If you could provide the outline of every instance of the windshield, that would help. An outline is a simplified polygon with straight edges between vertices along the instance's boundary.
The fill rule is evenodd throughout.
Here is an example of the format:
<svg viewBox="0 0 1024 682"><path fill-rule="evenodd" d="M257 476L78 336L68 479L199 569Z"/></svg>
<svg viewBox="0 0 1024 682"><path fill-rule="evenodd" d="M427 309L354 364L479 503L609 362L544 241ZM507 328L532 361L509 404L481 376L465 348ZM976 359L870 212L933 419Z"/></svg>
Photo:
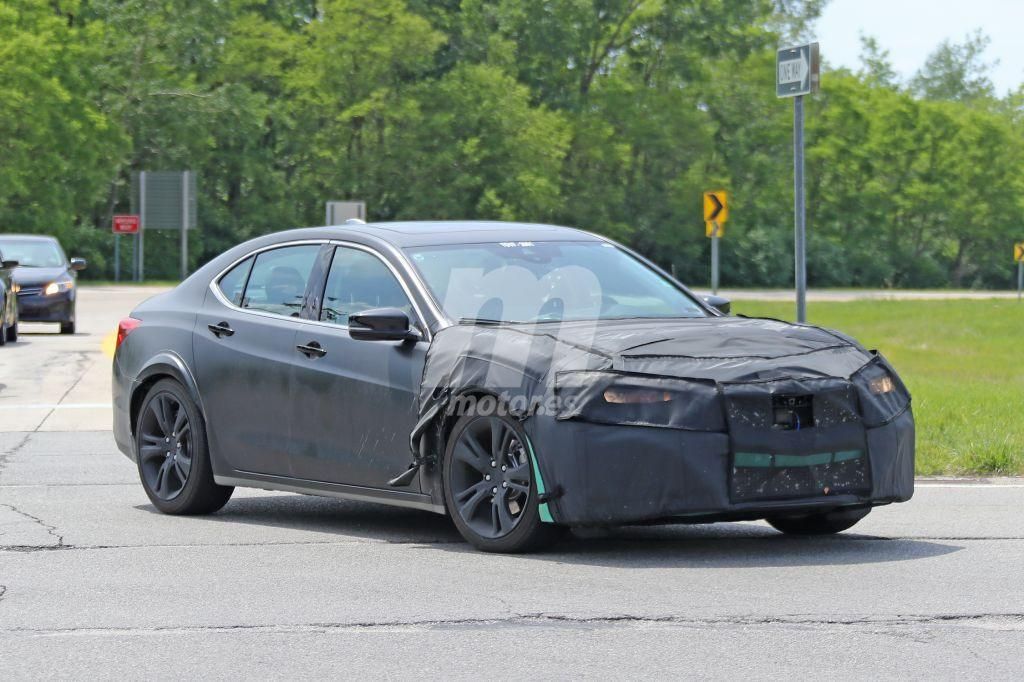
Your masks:
<svg viewBox="0 0 1024 682"><path fill-rule="evenodd" d="M5 260L17 261L20 267L40 267L44 268L61 267L65 265L65 258L58 245L53 241L32 240L0 239L0 256Z"/></svg>
<svg viewBox="0 0 1024 682"><path fill-rule="evenodd" d="M604 242L523 242L512 242L414 247L405 249L436 299L452 319L509 322L534 322L607 319L703 317L708 314L692 299L669 281L621 249Z"/></svg>

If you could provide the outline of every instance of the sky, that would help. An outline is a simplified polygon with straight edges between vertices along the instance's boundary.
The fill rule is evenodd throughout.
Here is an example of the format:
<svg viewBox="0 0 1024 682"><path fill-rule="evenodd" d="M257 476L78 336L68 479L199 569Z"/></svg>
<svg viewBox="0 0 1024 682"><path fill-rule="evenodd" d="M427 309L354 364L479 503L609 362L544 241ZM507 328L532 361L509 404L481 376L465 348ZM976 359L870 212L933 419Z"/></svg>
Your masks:
<svg viewBox="0 0 1024 682"><path fill-rule="evenodd" d="M988 63L1000 60L989 74L1000 96L1016 88L1024 78L1024 0L831 0L810 34L819 42L822 57L829 65L859 68L860 32L877 38L881 47L889 51L892 64L902 79L909 79L921 67L932 50L945 38L961 43L967 33L979 29L992 39L985 56Z"/></svg>

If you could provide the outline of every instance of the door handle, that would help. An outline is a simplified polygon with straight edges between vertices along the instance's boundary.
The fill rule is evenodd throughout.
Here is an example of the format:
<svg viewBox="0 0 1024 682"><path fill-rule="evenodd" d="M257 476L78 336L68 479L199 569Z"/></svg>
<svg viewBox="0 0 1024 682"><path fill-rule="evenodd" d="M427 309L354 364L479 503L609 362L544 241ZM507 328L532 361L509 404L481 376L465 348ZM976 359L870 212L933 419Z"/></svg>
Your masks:
<svg viewBox="0 0 1024 682"><path fill-rule="evenodd" d="M304 345L298 345L297 350L312 359L323 357L328 353L317 341L311 341Z"/></svg>
<svg viewBox="0 0 1024 682"><path fill-rule="evenodd" d="M216 336L219 338L226 336L230 337L235 333L234 331L227 322L223 321L217 324L212 324L208 325L208 329Z"/></svg>

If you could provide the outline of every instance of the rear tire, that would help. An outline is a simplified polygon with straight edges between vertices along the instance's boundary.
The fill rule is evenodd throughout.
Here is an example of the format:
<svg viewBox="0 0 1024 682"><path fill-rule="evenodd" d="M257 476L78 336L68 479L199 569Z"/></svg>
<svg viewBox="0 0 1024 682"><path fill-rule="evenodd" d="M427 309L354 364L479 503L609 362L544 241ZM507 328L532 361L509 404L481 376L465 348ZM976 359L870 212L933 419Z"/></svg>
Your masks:
<svg viewBox="0 0 1024 682"><path fill-rule="evenodd" d="M72 335L76 333L76 323L73 321L69 322L65 322L60 324L60 334L65 335Z"/></svg>
<svg viewBox="0 0 1024 682"><path fill-rule="evenodd" d="M16 321L12 326L7 329L5 336L6 340L12 342L17 342L18 338L18 324Z"/></svg>
<svg viewBox="0 0 1024 682"><path fill-rule="evenodd" d="M442 474L445 503L451 518L462 536L477 549L488 552L507 553L521 553L538 550L551 544L561 536L564 528L541 521L528 437L518 422L506 417L470 413L460 418L452 429L445 451Z"/></svg>
<svg viewBox="0 0 1024 682"><path fill-rule="evenodd" d="M214 482L203 418L198 408L182 385L172 379L162 379L152 386L143 402L136 422L135 441L135 452L140 478L147 496L160 512L175 515L198 515L212 513L222 508L230 498L235 488L218 485Z"/></svg>
<svg viewBox="0 0 1024 682"><path fill-rule="evenodd" d="M822 535L835 534L851 528L870 512L870 508L858 508L846 510L837 510L824 513L799 516L776 517L766 518L767 522L782 533L793 535Z"/></svg>

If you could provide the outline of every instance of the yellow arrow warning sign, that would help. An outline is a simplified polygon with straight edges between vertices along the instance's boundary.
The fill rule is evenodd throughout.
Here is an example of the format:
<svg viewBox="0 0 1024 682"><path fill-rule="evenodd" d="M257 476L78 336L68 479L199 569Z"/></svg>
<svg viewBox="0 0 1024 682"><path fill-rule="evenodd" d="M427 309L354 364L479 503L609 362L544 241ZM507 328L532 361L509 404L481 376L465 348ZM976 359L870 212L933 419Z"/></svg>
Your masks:
<svg viewBox="0 0 1024 682"><path fill-rule="evenodd" d="M704 191L704 218L705 222L716 222L720 224L725 223L728 219L728 196L726 190Z"/></svg>
<svg viewBox="0 0 1024 682"><path fill-rule="evenodd" d="M1024 242L1014 244L1014 261L1019 263L1024 262Z"/></svg>

